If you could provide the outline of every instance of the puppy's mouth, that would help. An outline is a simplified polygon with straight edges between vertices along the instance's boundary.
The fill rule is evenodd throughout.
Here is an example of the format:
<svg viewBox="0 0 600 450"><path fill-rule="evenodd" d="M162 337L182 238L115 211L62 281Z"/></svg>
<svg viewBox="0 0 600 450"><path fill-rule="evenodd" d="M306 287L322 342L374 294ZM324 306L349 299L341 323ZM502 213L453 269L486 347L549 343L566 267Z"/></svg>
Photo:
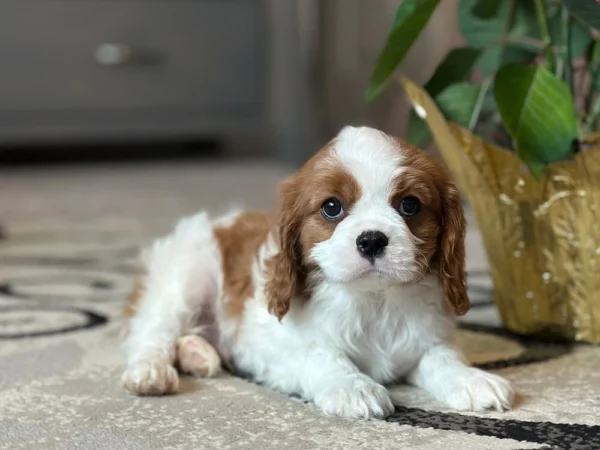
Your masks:
<svg viewBox="0 0 600 450"><path fill-rule="evenodd" d="M348 282L356 281L376 279L384 279L389 278L389 275L385 269L379 267L375 264L369 264L356 269L345 281L350 281Z"/></svg>
<svg viewBox="0 0 600 450"><path fill-rule="evenodd" d="M415 282L423 276L422 271L415 267L409 267L398 270L398 268L391 269L388 264L375 262L374 264L370 264L359 268L349 277L348 282L357 281L362 281L377 280L400 284Z"/></svg>

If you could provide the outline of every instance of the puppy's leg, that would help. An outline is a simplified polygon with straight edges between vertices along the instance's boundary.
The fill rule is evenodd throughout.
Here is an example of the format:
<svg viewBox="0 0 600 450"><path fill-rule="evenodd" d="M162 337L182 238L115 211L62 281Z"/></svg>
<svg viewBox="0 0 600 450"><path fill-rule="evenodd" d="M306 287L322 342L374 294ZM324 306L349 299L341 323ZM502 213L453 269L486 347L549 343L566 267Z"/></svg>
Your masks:
<svg viewBox="0 0 600 450"><path fill-rule="evenodd" d="M493 408L499 411L510 409L514 398L514 392L508 381L501 377L469 366L465 362L463 355L456 349L447 345L438 345L428 350L421 359L416 368L408 375L407 380L411 383L429 392L438 399L454 409L480 411Z"/></svg>
<svg viewBox="0 0 600 450"><path fill-rule="evenodd" d="M204 377L211 377L217 374L221 368L221 360L217 352L213 346L201 336L189 334L182 337L177 340L176 360L177 366L182 373Z"/></svg>
<svg viewBox="0 0 600 450"><path fill-rule="evenodd" d="M182 220L171 235L156 242L151 249L147 263L147 279L134 315L129 326L129 333L124 344L127 358L127 367L122 377L122 385L130 392L141 395L157 395L171 393L178 389L178 375L174 365L176 354L176 345L178 338L192 328L192 321L201 311L205 302L214 301L217 294L218 273L220 262L209 219L204 213Z"/></svg>
<svg viewBox="0 0 600 450"><path fill-rule="evenodd" d="M279 347L266 364L257 359L244 366L253 367L258 379L271 387L290 394L299 394L307 400L312 401L328 415L356 418L383 418L392 413L394 408L386 388L362 373L344 353L332 347L316 345L308 347L297 348L283 353ZM254 355L268 350L256 348ZM245 363L249 362L249 352L243 358ZM262 357L267 356L263 352Z"/></svg>

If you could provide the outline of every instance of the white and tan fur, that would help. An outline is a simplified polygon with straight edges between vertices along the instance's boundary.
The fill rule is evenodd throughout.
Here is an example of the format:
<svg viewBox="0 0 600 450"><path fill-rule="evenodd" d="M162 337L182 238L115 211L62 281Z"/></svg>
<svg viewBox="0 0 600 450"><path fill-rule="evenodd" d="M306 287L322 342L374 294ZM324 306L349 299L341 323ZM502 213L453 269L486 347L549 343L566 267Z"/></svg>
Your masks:
<svg viewBox="0 0 600 450"><path fill-rule="evenodd" d="M459 194L442 165L425 153L373 129L347 127L282 186L282 207L279 215L241 212L212 222L204 212L181 221L170 235L155 242L146 257L145 269L128 306L129 330L124 344L128 364L121 381L128 391L144 396L176 392L179 372L211 377L223 364L249 374L257 381L285 393L296 394L315 403L327 414L361 418L385 417L394 410L385 385L400 380L419 386L447 405L458 410L509 409L514 395L510 385L501 377L470 367L453 343L454 317L469 310L465 279L464 242L465 224ZM390 240L381 257L366 259L357 252L357 237L365 230L381 230ZM340 198L345 213L338 221L327 220L321 213L321 205L330 197ZM398 213L398 202L410 195L420 200L421 210L411 218Z"/></svg>

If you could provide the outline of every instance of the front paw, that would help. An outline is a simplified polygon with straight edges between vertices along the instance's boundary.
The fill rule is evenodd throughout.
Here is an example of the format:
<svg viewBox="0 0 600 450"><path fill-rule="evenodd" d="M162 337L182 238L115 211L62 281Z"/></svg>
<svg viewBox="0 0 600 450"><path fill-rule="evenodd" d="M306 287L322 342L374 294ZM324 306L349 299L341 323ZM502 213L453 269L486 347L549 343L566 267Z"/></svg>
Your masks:
<svg viewBox="0 0 600 450"><path fill-rule="evenodd" d="M121 378L121 385L128 391L137 395L159 395L170 394L174 392L178 389L179 378L176 369L171 365L162 361L146 360L148 361L141 361L130 366L126 369Z"/></svg>
<svg viewBox="0 0 600 450"><path fill-rule="evenodd" d="M447 405L457 410L462 410L481 411L489 409L494 409L498 411L509 410L514 400L514 392L512 387L508 381L497 375L485 372L481 370L473 368L468 368L447 383L444 389L444 395L442 399Z"/></svg>
<svg viewBox="0 0 600 450"><path fill-rule="evenodd" d="M321 408L326 414L330 415L354 418L384 418L390 415L394 411L394 407L390 399L387 389L366 376L361 374L350 376L344 380L332 380L332 387L319 395L315 396L315 404Z"/></svg>

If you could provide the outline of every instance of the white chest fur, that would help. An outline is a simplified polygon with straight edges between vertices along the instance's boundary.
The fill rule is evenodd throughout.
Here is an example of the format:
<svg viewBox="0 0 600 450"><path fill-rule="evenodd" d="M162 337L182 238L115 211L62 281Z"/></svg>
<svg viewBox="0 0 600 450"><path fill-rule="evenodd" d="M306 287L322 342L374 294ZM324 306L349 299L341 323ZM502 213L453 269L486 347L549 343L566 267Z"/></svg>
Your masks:
<svg viewBox="0 0 600 450"><path fill-rule="evenodd" d="M371 286L366 287L319 284L308 301L297 301L281 323L267 313L260 299L256 298L247 305L244 327L237 345L238 364L259 376L262 370L269 371L268 365L288 352L296 353L312 347L329 348L346 356L364 373L381 383L389 383L397 380L412 370L426 350L437 343L449 339L453 329L453 320L443 313L442 295L435 278L430 278L418 283L402 286L383 287L379 290L373 290Z"/></svg>
<svg viewBox="0 0 600 450"><path fill-rule="evenodd" d="M435 279L425 279L423 283L383 288L379 291L345 288L339 285L323 286L316 290L308 306L296 317L292 316L291 320L297 320L302 334L307 339L312 338L325 341L340 349L358 366L360 370L379 382L385 383L394 381L404 375L415 366L425 351L437 342L448 339L453 329L453 320L443 313L442 294Z"/></svg>

